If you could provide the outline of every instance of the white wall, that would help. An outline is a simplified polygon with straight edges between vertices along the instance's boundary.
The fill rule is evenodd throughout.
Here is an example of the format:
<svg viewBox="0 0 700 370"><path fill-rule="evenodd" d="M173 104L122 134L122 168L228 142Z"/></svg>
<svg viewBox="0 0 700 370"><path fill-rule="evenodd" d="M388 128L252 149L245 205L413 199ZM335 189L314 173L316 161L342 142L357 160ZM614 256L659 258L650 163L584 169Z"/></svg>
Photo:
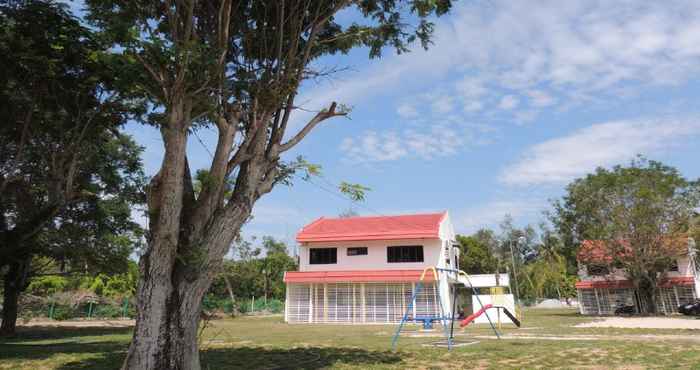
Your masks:
<svg viewBox="0 0 700 370"><path fill-rule="evenodd" d="M489 318L493 324L497 326L498 320L502 323L512 323L512 320L499 309L491 308L486 311L486 312L475 319L474 322L480 324L489 323ZM510 294L505 294L496 298L495 304L506 307L511 314L515 315L514 295ZM472 296L472 302L473 312L477 312L482 307L479 303L479 299L483 305L494 304L492 301L493 295L479 295L477 296ZM488 313L488 318L485 314Z"/></svg>
<svg viewBox="0 0 700 370"><path fill-rule="evenodd" d="M306 243L299 248L300 263L299 271L345 271L395 269L401 270L422 269L429 266L444 265L444 260L441 249L442 241L438 239L412 239L414 240L378 241L325 242ZM423 245L424 263L387 263L387 246L418 245ZM333 248L337 248L337 264L309 264L309 248ZM348 256L346 250L350 247L368 247L368 255Z"/></svg>

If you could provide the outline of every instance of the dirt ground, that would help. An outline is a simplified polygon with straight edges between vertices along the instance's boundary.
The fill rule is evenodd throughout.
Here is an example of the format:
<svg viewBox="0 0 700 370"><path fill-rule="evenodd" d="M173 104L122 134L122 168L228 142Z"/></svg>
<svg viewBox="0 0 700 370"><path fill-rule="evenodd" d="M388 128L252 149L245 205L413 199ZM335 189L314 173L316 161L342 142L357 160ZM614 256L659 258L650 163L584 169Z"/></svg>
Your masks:
<svg viewBox="0 0 700 370"><path fill-rule="evenodd" d="M654 317L608 317L601 320L575 325L575 327L582 328L610 327L617 328L633 328L656 329L695 329L700 330L700 319L686 318Z"/></svg>

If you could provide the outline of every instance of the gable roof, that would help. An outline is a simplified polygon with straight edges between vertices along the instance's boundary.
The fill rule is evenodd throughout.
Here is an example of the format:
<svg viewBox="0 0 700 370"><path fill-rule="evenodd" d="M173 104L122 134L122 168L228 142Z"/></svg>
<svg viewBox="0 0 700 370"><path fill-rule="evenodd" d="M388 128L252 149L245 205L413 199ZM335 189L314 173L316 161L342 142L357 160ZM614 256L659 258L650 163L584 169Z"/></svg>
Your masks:
<svg viewBox="0 0 700 370"><path fill-rule="evenodd" d="M367 217L332 218L320 218L306 226L297 234L296 241L301 242L346 241L381 240L420 239L439 239L440 225L442 221L446 216L447 212L420 214L389 216Z"/></svg>
<svg viewBox="0 0 700 370"><path fill-rule="evenodd" d="M631 248L626 240L618 241L619 245L607 245L606 241L600 240L584 240L581 244L577 256L577 261L582 262L592 262L607 263L612 262L613 258L611 253L616 252L619 257L623 257L627 254L632 252ZM666 248L665 253L671 255L684 256L688 254L687 243L687 239L680 238L674 239L666 239L666 242L661 245Z"/></svg>

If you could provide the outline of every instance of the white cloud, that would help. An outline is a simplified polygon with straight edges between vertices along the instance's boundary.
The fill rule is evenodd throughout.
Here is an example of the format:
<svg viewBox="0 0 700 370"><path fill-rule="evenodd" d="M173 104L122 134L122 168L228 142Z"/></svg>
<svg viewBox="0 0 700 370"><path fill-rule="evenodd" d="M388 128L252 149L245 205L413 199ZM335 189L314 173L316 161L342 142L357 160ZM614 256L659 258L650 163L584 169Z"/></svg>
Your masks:
<svg viewBox="0 0 700 370"><path fill-rule="evenodd" d="M431 159L455 154L465 142L465 136L448 127L438 125L434 125L425 132L414 129L407 129L399 131L389 131L382 133L374 131L367 131L355 138L345 138L340 145L340 149L344 154L345 160L361 163L389 161L410 158Z"/></svg>
<svg viewBox="0 0 700 370"><path fill-rule="evenodd" d="M452 215L452 220L456 230L458 233L469 234L486 227L495 228L503 219L506 214L510 215L515 219L530 219L534 217L546 207L546 202L540 199L527 199L525 200L497 200L485 203L485 204L455 211Z"/></svg>
<svg viewBox="0 0 700 370"><path fill-rule="evenodd" d="M416 46L411 53L388 56L331 85L309 91L298 100L318 108L334 100L348 104L370 101L374 97L399 91L403 94L419 91L427 86L444 88L446 95L460 99L452 102L451 108L464 107L461 111L474 113L498 107L504 94L514 96L506 100L506 107L517 98L521 101L513 115L520 109L549 107L557 103L567 106L590 102L586 97L599 97L601 101L625 98L616 95L620 88L629 82L641 84L637 89L653 86L683 83L697 78L700 74L700 2L693 0L674 0L655 2L589 0L573 1L557 1L553 0L527 1L492 0L487 2L466 2L456 4L451 14L437 20L434 43L427 52ZM437 105L438 110L444 114L449 105Z"/></svg>
<svg viewBox="0 0 700 370"><path fill-rule="evenodd" d="M310 216L303 214L301 210L284 206L272 205L267 205L260 203L261 204L256 204L252 212L253 219L256 225L265 224L269 224L276 225L288 223L294 223L301 219L306 219Z"/></svg>
<svg viewBox="0 0 700 370"><path fill-rule="evenodd" d="M542 107L546 107L555 104L555 98L545 92L537 90L531 90L526 92L532 106L541 108Z"/></svg>
<svg viewBox="0 0 700 370"><path fill-rule="evenodd" d="M405 119L409 119L417 117L419 114L418 110L412 105L407 103L402 103L404 104L400 104L397 108L397 113L401 118Z"/></svg>
<svg viewBox="0 0 700 370"><path fill-rule="evenodd" d="M450 96L444 95L440 95L432 97L431 109L434 114L445 114L451 112L453 108L453 100Z"/></svg>
<svg viewBox="0 0 700 370"><path fill-rule="evenodd" d="M615 121L597 124L576 131L569 135L549 140L535 145L526 151L524 156L516 163L506 168L501 175L501 181L512 185L553 184L564 183L593 170L597 167L618 164L632 158L638 154L650 154L678 145L700 135L700 120L659 119L655 120L631 120Z"/></svg>
<svg viewBox="0 0 700 370"><path fill-rule="evenodd" d="M504 110L511 110L517 107L519 103L519 99L516 96L512 95L506 95L500 100L499 107L500 108Z"/></svg>

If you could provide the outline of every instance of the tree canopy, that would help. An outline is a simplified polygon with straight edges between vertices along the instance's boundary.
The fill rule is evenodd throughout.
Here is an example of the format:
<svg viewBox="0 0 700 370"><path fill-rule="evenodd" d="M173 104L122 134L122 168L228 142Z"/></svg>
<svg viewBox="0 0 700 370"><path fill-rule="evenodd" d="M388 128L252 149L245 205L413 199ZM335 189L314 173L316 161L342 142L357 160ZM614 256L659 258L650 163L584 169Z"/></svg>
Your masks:
<svg viewBox="0 0 700 370"><path fill-rule="evenodd" d="M131 206L143 202L142 188L144 179L140 157L141 148L119 130L131 113L138 114L140 108L112 91L113 81L105 66L108 61L105 44L66 11L65 6L43 1L26 1L0 5L0 114L10 124L0 125L0 269L3 273L4 290L3 333L14 332L18 294L27 287L33 275L42 271L42 265L33 263L39 256L59 263L62 274L78 268L82 270L125 270L128 257L141 237L141 228L131 220Z"/></svg>

